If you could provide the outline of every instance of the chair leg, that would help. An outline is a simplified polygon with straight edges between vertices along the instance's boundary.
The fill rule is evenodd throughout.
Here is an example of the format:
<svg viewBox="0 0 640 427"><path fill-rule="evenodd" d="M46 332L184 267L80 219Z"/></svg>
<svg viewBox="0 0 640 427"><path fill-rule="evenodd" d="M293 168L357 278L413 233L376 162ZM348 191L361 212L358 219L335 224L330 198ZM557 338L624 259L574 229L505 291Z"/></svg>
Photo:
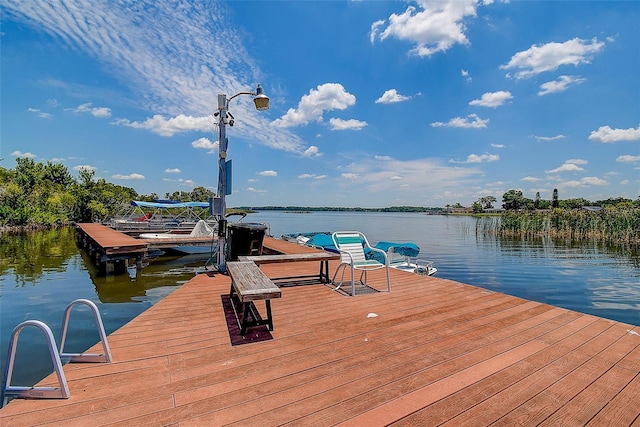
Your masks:
<svg viewBox="0 0 640 427"><path fill-rule="evenodd" d="M346 266L345 264L340 264L336 270L333 277L331 281L334 285L336 284L335 280L337 276L340 269L342 269L342 273L341 280L338 285L334 288L335 291L339 290L342 285L344 281L344 277Z"/></svg>
<svg viewBox="0 0 640 427"><path fill-rule="evenodd" d="M388 288L388 292L392 291L391 290L390 272L388 265L386 269L387 280Z"/></svg>
<svg viewBox="0 0 640 427"><path fill-rule="evenodd" d="M351 265L351 283L352 291L351 296L354 297L355 295L355 269L353 265Z"/></svg>

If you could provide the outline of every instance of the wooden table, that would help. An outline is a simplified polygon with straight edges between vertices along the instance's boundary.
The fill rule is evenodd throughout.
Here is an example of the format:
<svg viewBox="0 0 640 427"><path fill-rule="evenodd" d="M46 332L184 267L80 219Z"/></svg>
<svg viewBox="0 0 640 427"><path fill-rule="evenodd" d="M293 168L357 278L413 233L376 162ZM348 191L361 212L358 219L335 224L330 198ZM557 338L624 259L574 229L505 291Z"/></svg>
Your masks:
<svg viewBox="0 0 640 427"><path fill-rule="evenodd" d="M305 262L311 262L316 261L320 262L319 274L315 275L306 275L271 278L272 281L277 282L281 286L305 284L326 283L330 283L329 272L329 260L338 260L341 258L339 254L331 252L321 251L311 253L289 254L266 255L248 256L239 256L238 261L251 261L258 265L272 263Z"/></svg>

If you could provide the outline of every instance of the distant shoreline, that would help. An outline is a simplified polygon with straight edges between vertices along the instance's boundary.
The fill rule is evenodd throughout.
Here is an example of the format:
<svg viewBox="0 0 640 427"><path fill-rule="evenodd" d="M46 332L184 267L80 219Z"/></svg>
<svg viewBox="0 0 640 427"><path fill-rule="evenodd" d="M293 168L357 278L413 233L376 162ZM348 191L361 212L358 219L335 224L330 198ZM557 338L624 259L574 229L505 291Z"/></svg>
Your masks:
<svg viewBox="0 0 640 427"><path fill-rule="evenodd" d="M396 206L380 208L345 207L316 207L294 206L239 206L233 208L233 210L246 211L280 211L301 213L314 212L408 212L431 213L438 213L443 211L446 209L440 207L436 208L407 206Z"/></svg>

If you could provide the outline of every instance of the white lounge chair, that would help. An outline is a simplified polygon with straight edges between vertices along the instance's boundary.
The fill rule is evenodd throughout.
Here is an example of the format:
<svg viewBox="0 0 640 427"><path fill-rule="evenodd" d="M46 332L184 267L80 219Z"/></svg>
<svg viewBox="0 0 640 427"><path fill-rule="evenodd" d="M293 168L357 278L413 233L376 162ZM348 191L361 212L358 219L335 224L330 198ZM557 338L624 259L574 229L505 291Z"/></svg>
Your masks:
<svg viewBox="0 0 640 427"><path fill-rule="evenodd" d="M360 273L359 285L360 284L368 287L367 280L367 272L373 270L385 268L386 274L388 291L391 290L389 267L389 262L385 252L370 245L366 238L362 233L355 231L341 231L332 233L332 239L341 256L341 262L336 271L333 277L332 282L337 285L335 289L338 290L345 283L350 283L351 287L351 295L355 297L356 291L355 271L359 269ZM374 259L366 259L365 250L366 249L379 253L384 262L384 264ZM350 269L350 282L344 282L344 277L347 269ZM335 280L341 269L342 271L341 279L338 283Z"/></svg>

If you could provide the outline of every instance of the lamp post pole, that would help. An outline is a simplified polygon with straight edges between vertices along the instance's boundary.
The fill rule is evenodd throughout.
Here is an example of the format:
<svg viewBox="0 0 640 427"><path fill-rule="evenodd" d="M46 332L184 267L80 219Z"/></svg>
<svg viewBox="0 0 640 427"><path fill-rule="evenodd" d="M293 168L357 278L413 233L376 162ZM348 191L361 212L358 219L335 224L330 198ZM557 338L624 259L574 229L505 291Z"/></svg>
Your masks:
<svg viewBox="0 0 640 427"><path fill-rule="evenodd" d="M226 212L226 195L230 194L228 187L228 162L227 157L228 139L226 135L226 125L234 126L234 117L228 111L229 102L236 97L242 95L250 95L254 96L254 103L257 110L261 111L268 110L269 106L269 98L265 95L262 87L259 83L255 92L240 92L227 99L226 94L218 94L218 111L215 115L219 116L218 126L219 130L219 139L218 180L217 194L218 202L215 210L219 214L218 227L218 256L217 263L218 271L222 273L226 273L226 256L225 252L227 227Z"/></svg>

